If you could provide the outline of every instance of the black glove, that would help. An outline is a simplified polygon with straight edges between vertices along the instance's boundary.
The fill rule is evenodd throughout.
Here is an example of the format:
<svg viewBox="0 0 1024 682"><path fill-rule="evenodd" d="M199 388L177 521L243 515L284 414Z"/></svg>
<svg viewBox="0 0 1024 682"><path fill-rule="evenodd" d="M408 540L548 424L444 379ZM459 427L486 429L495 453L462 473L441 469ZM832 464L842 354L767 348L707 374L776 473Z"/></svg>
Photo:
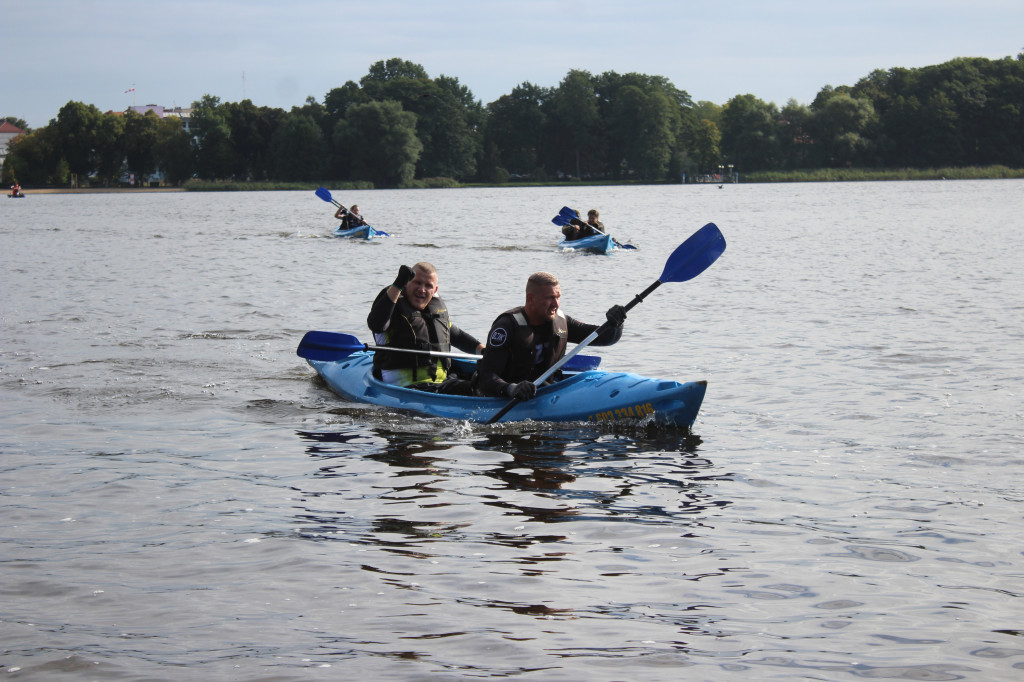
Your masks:
<svg viewBox="0 0 1024 682"><path fill-rule="evenodd" d="M415 276L414 269L406 265L401 265L397 276L393 284L396 288L404 290L404 288Z"/></svg>
<svg viewBox="0 0 1024 682"><path fill-rule="evenodd" d="M512 383L507 385L506 390L508 396L522 401L528 400L532 398L536 395L537 387L532 381L523 381L518 383Z"/></svg>
<svg viewBox="0 0 1024 682"><path fill-rule="evenodd" d="M606 318L616 326L622 326L626 318L626 309L620 305L613 305L606 313Z"/></svg>

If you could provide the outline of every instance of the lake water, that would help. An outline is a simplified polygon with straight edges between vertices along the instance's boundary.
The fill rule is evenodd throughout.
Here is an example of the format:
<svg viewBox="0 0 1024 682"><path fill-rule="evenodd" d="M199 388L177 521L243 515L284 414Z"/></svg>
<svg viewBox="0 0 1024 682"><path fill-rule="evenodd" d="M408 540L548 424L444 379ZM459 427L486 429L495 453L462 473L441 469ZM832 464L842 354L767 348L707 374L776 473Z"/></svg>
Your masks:
<svg viewBox="0 0 1024 682"><path fill-rule="evenodd" d="M524 680L1020 680L1024 675L1024 180L994 181L333 192L394 236L377 244L333 239L333 208L310 192L41 195L0 203L0 523L0 669L9 680L445 680L507 677ZM369 341L365 319L370 303L403 262L432 261L455 323L482 338L496 314L522 302L526 276L543 269L561 276L565 311L592 322L657 279L671 249L711 220L729 241L724 256L694 281L665 284L629 314L622 342L599 353L604 367L683 381L708 379L708 394L692 433L635 425L474 425L378 411L336 399L294 351L306 329L342 330ZM599 209L612 234L640 249L601 256L557 252L552 218L563 205Z"/></svg>

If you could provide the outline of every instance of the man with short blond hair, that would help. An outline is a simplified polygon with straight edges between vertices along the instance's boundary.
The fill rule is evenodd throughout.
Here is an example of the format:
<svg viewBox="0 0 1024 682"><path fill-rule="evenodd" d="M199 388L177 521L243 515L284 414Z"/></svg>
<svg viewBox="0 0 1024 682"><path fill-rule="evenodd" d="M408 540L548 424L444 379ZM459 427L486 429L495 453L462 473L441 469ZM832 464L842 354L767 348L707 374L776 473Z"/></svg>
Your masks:
<svg viewBox="0 0 1024 682"><path fill-rule="evenodd" d="M598 325L586 324L564 314L560 309L561 288L557 276L547 272L536 272L527 279L525 304L502 313L492 325L482 359L478 363L477 390L480 394L528 400L535 395L537 386L532 383L564 356L567 343L580 343L597 329ZM606 311L606 318L615 324L598 336L593 345L612 345L620 339L626 314L625 309L618 304Z"/></svg>
<svg viewBox="0 0 1024 682"><path fill-rule="evenodd" d="M420 262L411 267L402 265L394 282L379 293L374 302L367 319L367 323L378 345L422 351L450 352L452 344L466 353L478 353L483 350L483 344L451 322L445 302L437 295L439 289L437 269L429 262ZM472 392L469 382L450 375L451 359L425 354L378 350L373 354L374 376L387 383L443 393L468 394Z"/></svg>

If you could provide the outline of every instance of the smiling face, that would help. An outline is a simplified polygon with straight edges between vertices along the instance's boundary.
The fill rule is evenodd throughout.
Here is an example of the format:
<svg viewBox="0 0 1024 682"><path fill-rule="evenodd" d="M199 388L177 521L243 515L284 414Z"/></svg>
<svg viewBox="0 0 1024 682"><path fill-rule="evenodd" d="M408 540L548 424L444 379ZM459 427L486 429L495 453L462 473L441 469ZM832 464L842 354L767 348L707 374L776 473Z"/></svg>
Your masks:
<svg viewBox="0 0 1024 682"><path fill-rule="evenodd" d="M404 293L406 298L413 307L419 310L424 310L438 290L438 280L436 272L428 272L418 267L414 266L415 277L405 286Z"/></svg>
<svg viewBox="0 0 1024 682"><path fill-rule="evenodd" d="M528 320L531 324L538 325L552 320L558 312L561 294L560 285L556 284L543 284L535 287L527 291L524 311Z"/></svg>

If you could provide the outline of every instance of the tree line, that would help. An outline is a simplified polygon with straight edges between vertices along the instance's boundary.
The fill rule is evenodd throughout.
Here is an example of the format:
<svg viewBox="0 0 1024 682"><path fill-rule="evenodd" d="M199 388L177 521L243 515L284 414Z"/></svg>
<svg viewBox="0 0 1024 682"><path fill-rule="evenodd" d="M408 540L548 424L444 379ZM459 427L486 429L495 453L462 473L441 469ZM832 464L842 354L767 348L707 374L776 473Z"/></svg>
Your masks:
<svg viewBox="0 0 1024 682"><path fill-rule="evenodd" d="M2 170L5 184L17 180L25 185L118 184L129 172L143 182L158 172L164 182L177 185L189 179L296 182L368 182L378 187L400 187L427 178L498 183L521 179L544 181L560 179L667 181L714 171L727 163L740 172L829 168L921 168L1001 165L1024 168L1024 53L1002 59L958 58L936 66L875 70L852 86L823 87L809 106L791 100L781 109L750 94L737 95L723 105L693 99L662 76L571 70L555 88L523 83L485 106L453 76L430 78L421 65L397 58L371 64L367 74L289 111L242 102L224 102L209 93L193 104L187 128L175 117L160 118L152 112L102 113L93 105L70 101L48 125L13 140Z"/></svg>

